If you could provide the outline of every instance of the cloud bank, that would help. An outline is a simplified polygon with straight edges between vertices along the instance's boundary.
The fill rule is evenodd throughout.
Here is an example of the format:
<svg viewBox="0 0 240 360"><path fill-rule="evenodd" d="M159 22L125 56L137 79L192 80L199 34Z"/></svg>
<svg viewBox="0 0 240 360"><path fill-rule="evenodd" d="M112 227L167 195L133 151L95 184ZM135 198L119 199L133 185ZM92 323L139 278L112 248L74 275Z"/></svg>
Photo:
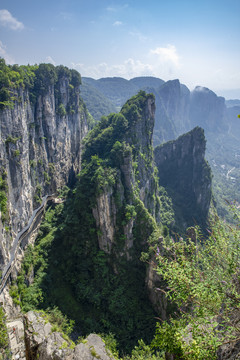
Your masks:
<svg viewBox="0 0 240 360"><path fill-rule="evenodd" d="M176 47L173 45L168 44L167 47L157 47L157 48L150 51L151 53L152 54L157 55L160 61L165 62L170 62L176 66L178 67L179 65L179 56L177 53Z"/></svg>
<svg viewBox="0 0 240 360"><path fill-rule="evenodd" d="M4 9L0 10L0 25L10 29L13 30L23 30L24 28L24 27L23 23L22 23L12 16L12 14L8 11L9 10Z"/></svg>
<svg viewBox="0 0 240 360"><path fill-rule="evenodd" d="M79 71L83 76L87 76L95 78L95 79L103 77L115 77L113 76L122 77L128 79L139 76L154 76L168 79L173 78L177 76L177 71L180 66L179 60L179 56L176 49L174 45L169 45L166 47L158 47L155 49L151 49L148 54L146 63L139 59L128 58L121 63L117 64L111 64L104 62L98 64L92 65L88 65L81 63L71 63L71 66Z"/></svg>

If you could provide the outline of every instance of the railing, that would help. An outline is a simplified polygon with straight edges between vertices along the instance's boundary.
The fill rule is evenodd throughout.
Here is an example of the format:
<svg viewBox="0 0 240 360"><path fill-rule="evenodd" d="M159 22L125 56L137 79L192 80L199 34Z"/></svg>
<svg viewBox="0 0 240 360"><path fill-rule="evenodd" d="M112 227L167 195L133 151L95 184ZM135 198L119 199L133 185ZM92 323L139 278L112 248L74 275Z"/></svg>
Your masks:
<svg viewBox="0 0 240 360"><path fill-rule="evenodd" d="M14 263L16 259L16 254L19 247L19 246L24 238L30 234L35 224L35 220L37 219L38 215L42 213L45 209L47 202L53 199L55 195L45 195L47 196L43 197L41 205L35 210L34 210L32 215L29 221L27 226L23 228L23 230L19 232L14 241L12 248L10 252L10 260L6 266L5 267L2 273L2 277L0 285L0 294L1 294L4 288L13 268Z"/></svg>

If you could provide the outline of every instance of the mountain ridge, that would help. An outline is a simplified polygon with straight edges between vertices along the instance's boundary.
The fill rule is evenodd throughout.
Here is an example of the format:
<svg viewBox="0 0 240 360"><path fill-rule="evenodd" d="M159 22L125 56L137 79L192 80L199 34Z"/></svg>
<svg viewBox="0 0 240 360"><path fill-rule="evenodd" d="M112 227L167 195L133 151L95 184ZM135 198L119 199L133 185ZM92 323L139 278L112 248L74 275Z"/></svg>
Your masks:
<svg viewBox="0 0 240 360"><path fill-rule="evenodd" d="M221 216L227 216L228 212L224 198L231 202L235 200L240 204L240 164L238 159L240 136L238 113L240 113L239 100L231 101L219 96L206 87L201 86L197 86L191 92L185 85L180 83L178 79L163 82L160 87L156 86L156 81L161 79L146 77L149 81L153 80L152 85L145 88L144 77L141 77L132 79L144 90L154 93L156 100L156 105L155 124L153 136L153 140L154 146L175 139L182 134L192 130L195 126L199 126L204 129L207 142L206 156L211 166L213 173L213 189L216 200L216 204L218 211ZM110 77L98 83L98 80L94 80L98 84L98 91L101 91L101 82L105 80L105 86L108 81L112 81L111 94L111 102L119 112L123 99L124 89L119 93L119 86L115 77L113 82ZM133 95L138 91L130 86L127 93L131 90ZM124 88L130 83L132 81L124 79ZM234 167L231 178L227 176L228 172ZM86 103L89 101L85 98Z"/></svg>

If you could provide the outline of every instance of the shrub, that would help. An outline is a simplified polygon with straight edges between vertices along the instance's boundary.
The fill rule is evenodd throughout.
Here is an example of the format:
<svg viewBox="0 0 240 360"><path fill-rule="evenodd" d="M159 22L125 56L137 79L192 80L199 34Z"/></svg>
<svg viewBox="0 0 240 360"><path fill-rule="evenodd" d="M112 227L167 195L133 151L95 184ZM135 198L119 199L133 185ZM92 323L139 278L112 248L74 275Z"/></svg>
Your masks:
<svg viewBox="0 0 240 360"><path fill-rule="evenodd" d="M216 359L216 351L221 344L233 341L240 337L240 330L230 320L233 310L239 305L240 295L238 291L239 281L239 266L240 262L239 249L240 230L238 226L230 227L219 219L219 217L212 220L208 238L203 239L197 227L194 234L191 229L191 236L185 240L181 238L176 241L169 237L161 242L155 250L156 270L166 283L168 288L158 289L165 293L170 302L175 304L177 308L177 317L171 318L169 322L164 321L157 326L155 338L152 344L154 349L163 349L167 352L188 360L193 359ZM233 209L234 213L239 222L239 210Z"/></svg>
<svg viewBox="0 0 240 360"><path fill-rule="evenodd" d="M67 113L65 108L63 104L62 103L58 106L57 113L60 117L61 117L65 116Z"/></svg>

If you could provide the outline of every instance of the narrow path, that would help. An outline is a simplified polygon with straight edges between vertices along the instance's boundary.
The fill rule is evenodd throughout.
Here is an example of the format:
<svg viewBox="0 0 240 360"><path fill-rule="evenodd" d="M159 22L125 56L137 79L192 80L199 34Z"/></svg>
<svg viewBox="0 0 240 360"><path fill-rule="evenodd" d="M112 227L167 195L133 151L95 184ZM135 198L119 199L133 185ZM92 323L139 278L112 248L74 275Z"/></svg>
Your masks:
<svg viewBox="0 0 240 360"><path fill-rule="evenodd" d="M37 219L38 215L42 213L45 209L47 202L51 200L55 199L54 195L45 195L47 196L43 197L41 205L35 210L34 210L32 215L29 221L27 226L23 228L23 230L18 233L14 241L12 248L10 252L10 259L8 263L5 267L2 273L2 277L0 285L0 294L1 294L11 273L15 261L18 248L24 238L30 234L32 229L34 228L35 220Z"/></svg>

